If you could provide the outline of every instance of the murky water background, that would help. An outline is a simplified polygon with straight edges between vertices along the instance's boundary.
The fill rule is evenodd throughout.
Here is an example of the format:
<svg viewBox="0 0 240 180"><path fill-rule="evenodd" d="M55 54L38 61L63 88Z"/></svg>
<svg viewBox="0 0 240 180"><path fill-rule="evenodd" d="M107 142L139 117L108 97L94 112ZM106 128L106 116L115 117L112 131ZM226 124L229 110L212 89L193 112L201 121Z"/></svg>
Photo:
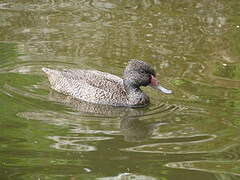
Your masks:
<svg viewBox="0 0 240 180"><path fill-rule="evenodd" d="M226 0L171 0L167 1L155 0L135 0L131 1L119 0L65 0L20 0L0 0L0 155L0 179L92 179L111 180L115 179L178 180L232 180L239 179L240 171L240 142L239 137L240 113L240 0ZM142 109L119 108L95 105L76 101L51 90L46 77L40 67L96 69L109 72L120 76L129 59L143 59L154 66L157 72L157 76L165 86L174 91L173 95L164 95L147 88L143 88L151 97L151 105Z"/></svg>

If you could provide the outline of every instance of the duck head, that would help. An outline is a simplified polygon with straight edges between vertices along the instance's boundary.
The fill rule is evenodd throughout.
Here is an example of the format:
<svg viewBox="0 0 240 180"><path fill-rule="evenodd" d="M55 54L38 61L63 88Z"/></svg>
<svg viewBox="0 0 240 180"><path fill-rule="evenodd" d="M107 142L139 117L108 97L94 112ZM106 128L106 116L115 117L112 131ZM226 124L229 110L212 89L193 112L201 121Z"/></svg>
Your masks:
<svg viewBox="0 0 240 180"><path fill-rule="evenodd" d="M149 86L155 89L159 90L164 93L168 94L172 93L172 91L165 88L160 85L158 79L157 81L155 70L148 64L140 60L130 60L128 65L124 71L123 78L123 80L124 86L127 91L130 89L140 89L140 86Z"/></svg>

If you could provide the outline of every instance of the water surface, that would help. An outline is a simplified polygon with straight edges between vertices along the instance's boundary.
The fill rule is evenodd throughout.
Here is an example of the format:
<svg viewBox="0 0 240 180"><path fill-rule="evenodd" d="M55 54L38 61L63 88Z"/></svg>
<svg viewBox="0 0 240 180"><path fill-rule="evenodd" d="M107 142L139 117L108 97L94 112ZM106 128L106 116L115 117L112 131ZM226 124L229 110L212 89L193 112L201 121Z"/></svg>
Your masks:
<svg viewBox="0 0 240 180"><path fill-rule="evenodd" d="M93 179L108 180L113 179L180 180L234 180L240 177L240 143L239 139L240 115L240 33L240 2L236 0L226 1L222 0L178 1L145 0L121 1L114 0L68 1L43 0L39 1L29 0L20 1L10 0L0 0L0 7L0 141L0 179ZM165 95L148 88L143 89L152 98L149 107L137 109L102 106L77 101L71 98L57 93L50 89L48 81L41 69L41 67L95 69L121 75L129 59L141 59L149 63L156 69L158 78L165 87L173 90L173 94Z"/></svg>

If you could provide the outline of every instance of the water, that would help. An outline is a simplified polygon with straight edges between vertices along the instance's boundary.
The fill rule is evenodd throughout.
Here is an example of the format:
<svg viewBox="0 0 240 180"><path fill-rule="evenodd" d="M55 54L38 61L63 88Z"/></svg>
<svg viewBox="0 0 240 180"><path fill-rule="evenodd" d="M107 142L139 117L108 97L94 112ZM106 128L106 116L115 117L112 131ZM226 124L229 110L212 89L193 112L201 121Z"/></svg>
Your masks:
<svg viewBox="0 0 240 180"><path fill-rule="evenodd" d="M22 1L0 0L0 129L0 179L90 179L111 180L115 179L178 180L232 180L239 179L240 171L240 143L239 138L240 116L240 63L239 58L240 4L238 0L225 1L221 0L179 1L141 0L125 1L103 0L79 1L75 0L67 1L44 0L40 1L28 0ZM129 59L141 59L151 64L157 71L157 75L164 87L171 89L175 93L168 95L161 94L149 88L143 89L152 98L149 107L137 109L102 106L79 102L50 90L46 76L41 71L41 67L96 69L109 72L120 76Z"/></svg>

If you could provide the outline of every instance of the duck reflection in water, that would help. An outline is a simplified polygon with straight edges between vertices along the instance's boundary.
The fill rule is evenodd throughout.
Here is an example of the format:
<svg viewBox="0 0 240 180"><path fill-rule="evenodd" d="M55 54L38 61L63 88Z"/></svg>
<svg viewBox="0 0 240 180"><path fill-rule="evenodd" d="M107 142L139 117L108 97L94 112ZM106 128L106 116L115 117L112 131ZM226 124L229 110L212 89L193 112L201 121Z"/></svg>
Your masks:
<svg viewBox="0 0 240 180"><path fill-rule="evenodd" d="M144 110L142 109L136 109L125 107L116 107L112 106L95 104L77 100L70 96L67 96L63 94L61 94L53 90L51 90L49 94L49 98L51 101L55 101L68 106L81 113L81 115L84 115L84 113L94 115L101 117L103 116L106 117L119 117L121 118L120 125L120 130L124 137L124 140L128 142L140 142L145 140L150 137L155 129L162 125L167 124L167 122L162 120L161 121L153 122L149 122L138 119L144 115Z"/></svg>
<svg viewBox="0 0 240 180"><path fill-rule="evenodd" d="M138 119L140 118L134 117L123 117L125 118L121 120L120 124L120 128L126 142L141 142L152 136L153 133L155 129L162 125L167 124L168 124L167 122L163 121L153 122L149 122L151 123L144 121Z"/></svg>

